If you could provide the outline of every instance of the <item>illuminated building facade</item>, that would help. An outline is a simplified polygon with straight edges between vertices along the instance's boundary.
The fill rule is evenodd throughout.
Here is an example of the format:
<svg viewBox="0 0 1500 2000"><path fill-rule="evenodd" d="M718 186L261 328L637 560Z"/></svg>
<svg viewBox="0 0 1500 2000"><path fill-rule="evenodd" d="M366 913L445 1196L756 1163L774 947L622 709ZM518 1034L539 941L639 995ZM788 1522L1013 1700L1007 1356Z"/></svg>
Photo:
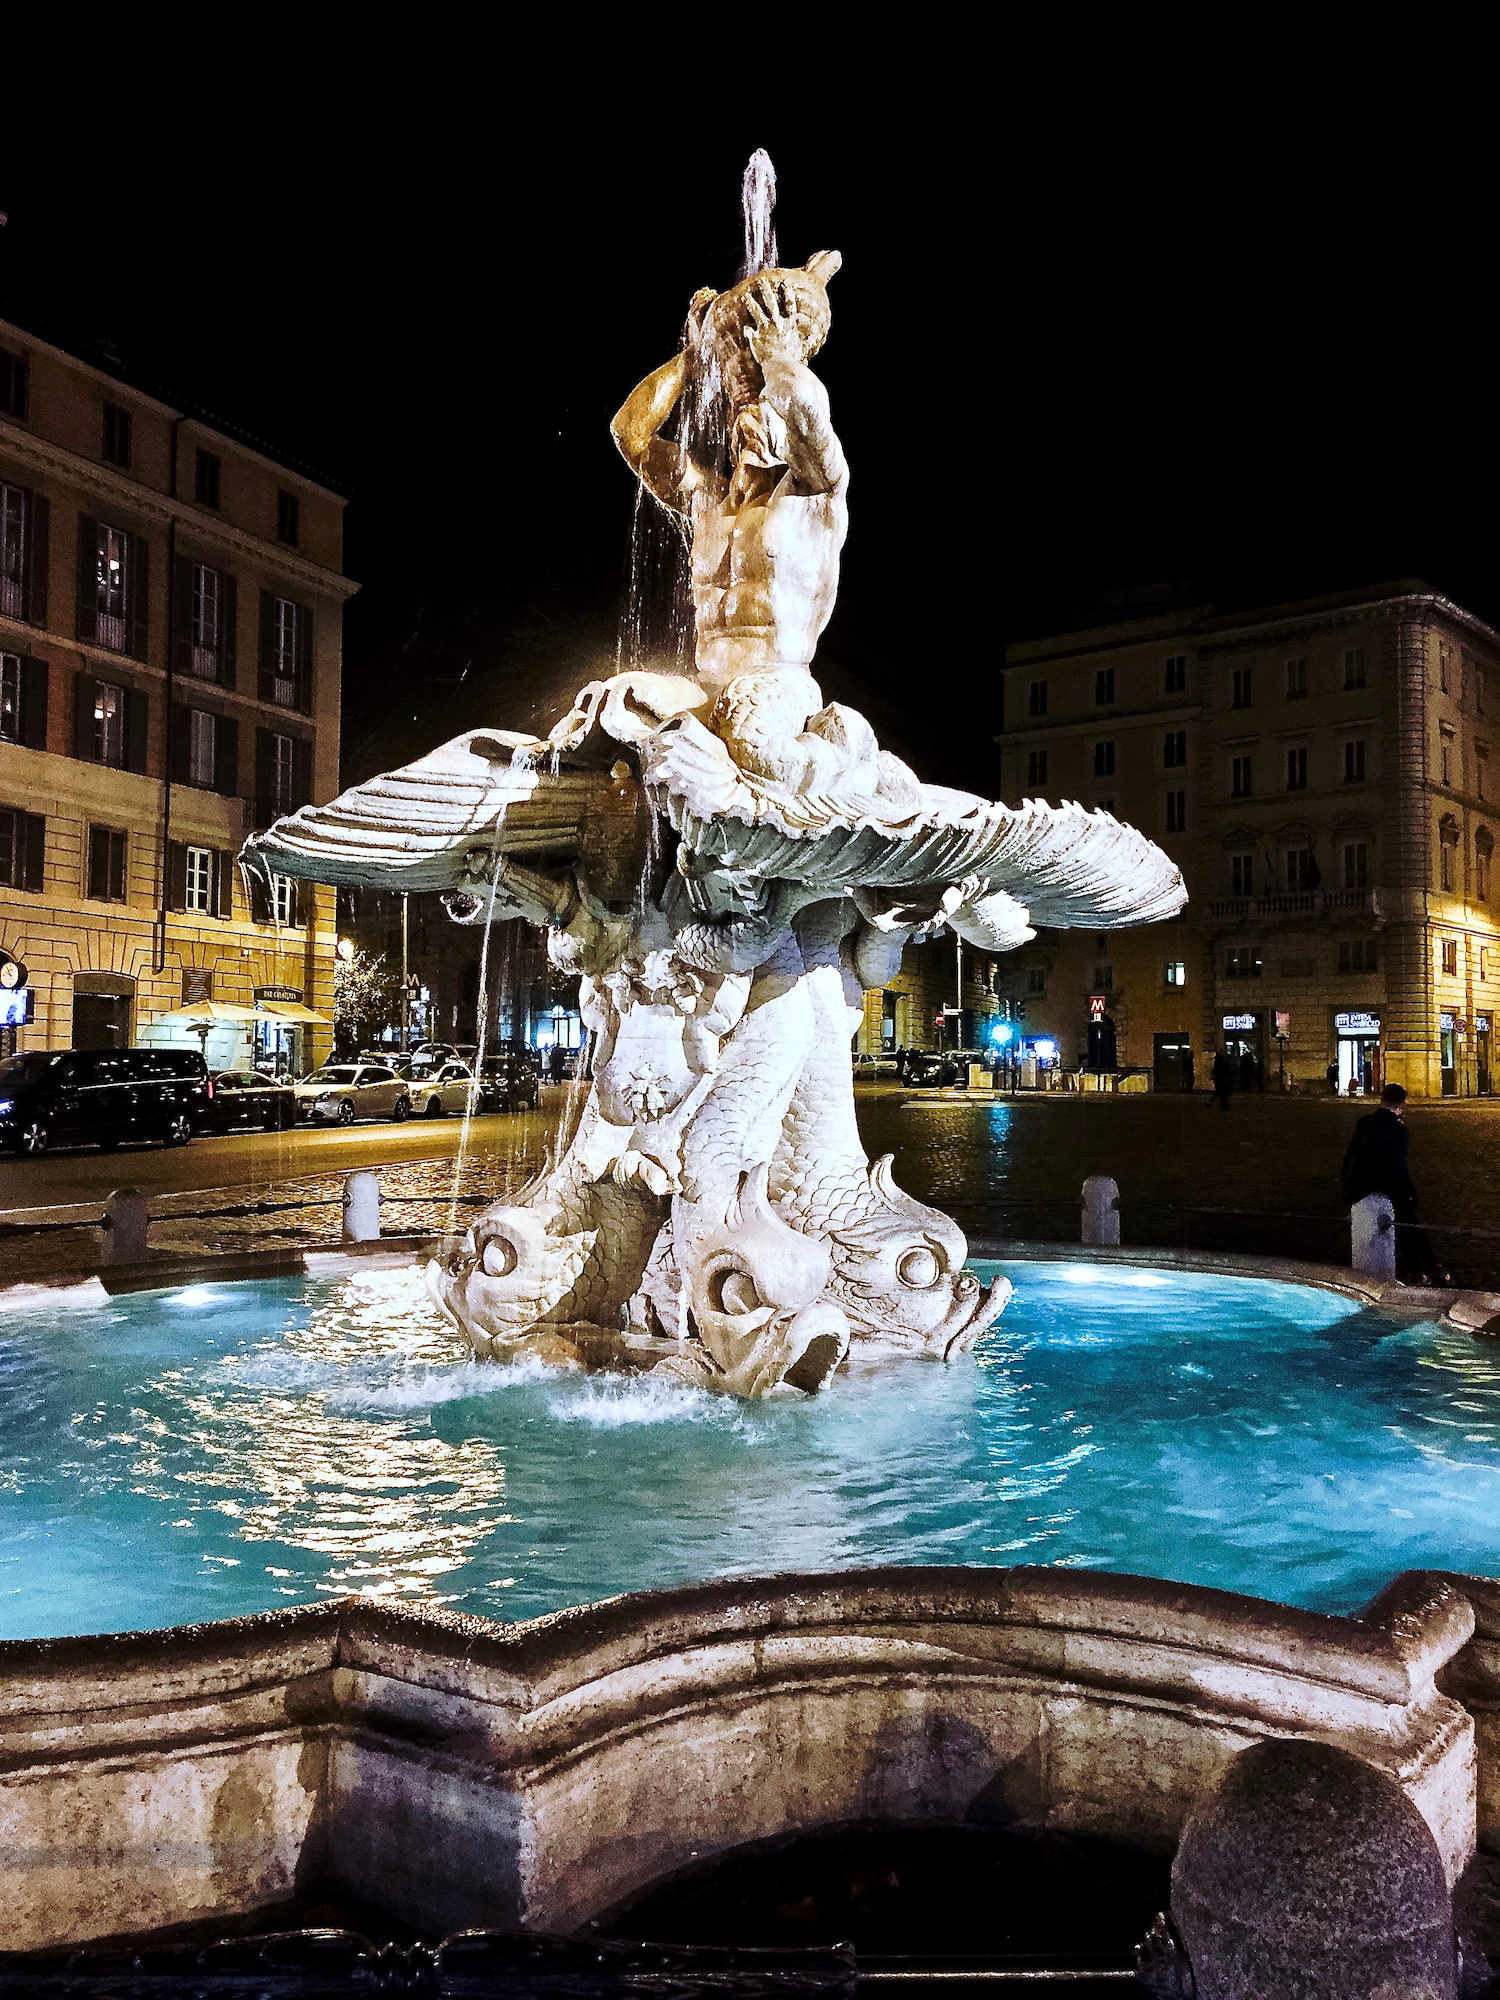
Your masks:
<svg viewBox="0 0 1500 2000"><path fill-rule="evenodd" d="M1342 1089L1399 1081L1416 1096L1492 1094L1500 1007L1500 895L1493 860L1500 821L1500 639L1488 626L1420 581L1228 614L1207 605L1181 607L1015 645L1007 653L1000 796L1101 805L1160 841L1182 868L1191 897L1181 920L1116 934L1046 934L1002 963L1000 999L1025 1012L1023 1033L1056 1038L1064 1065L1089 1061L1090 1000L1103 997L1120 1065L1153 1071L1157 1088L1176 1087L1189 1049L1202 1087L1214 1052L1225 1047L1270 1089L1283 1071L1298 1088L1326 1089L1330 1064Z"/></svg>
<svg viewBox="0 0 1500 2000"><path fill-rule="evenodd" d="M245 834L278 813L337 792L342 608L355 587L341 575L343 498L307 474L104 368L0 321L0 949L27 969L23 1000L6 1003L0 1050L204 1043L177 1012L205 999L259 1009L259 1021L214 1027L206 1042L213 1068L259 1059L306 1067L328 1049L333 984L334 893L293 883L247 885L234 863Z"/></svg>

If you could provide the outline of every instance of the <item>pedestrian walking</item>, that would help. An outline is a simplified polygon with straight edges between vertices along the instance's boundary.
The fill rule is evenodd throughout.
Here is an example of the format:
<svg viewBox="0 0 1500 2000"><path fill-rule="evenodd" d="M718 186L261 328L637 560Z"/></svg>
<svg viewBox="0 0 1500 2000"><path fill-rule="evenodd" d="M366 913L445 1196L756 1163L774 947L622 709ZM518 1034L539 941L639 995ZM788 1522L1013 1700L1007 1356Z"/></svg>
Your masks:
<svg viewBox="0 0 1500 2000"><path fill-rule="evenodd" d="M1253 1051L1246 1046L1242 1054L1239 1067L1239 1086L1241 1091L1247 1093L1257 1088L1258 1065Z"/></svg>
<svg viewBox="0 0 1500 2000"><path fill-rule="evenodd" d="M1186 1093L1194 1093L1196 1076L1194 1055L1191 1049L1184 1050L1181 1069L1181 1088Z"/></svg>
<svg viewBox="0 0 1500 2000"><path fill-rule="evenodd" d="M1391 1203L1397 1221L1397 1269L1403 1280L1440 1284L1448 1282L1448 1273L1440 1268L1425 1232L1417 1226L1417 1194L1408 1167L1410 1134L1404 1123L1405 1089L1390 1083L1382 1090L1380 1107L1357 1121L1341 1167L1340 1184L1343 1197L1350 1206L1372 1194L1384 1195Z"/></svg>
<svg viewBox="0 0 1500 2000"><path fill-rule="evenodd" d="M895 1055L896 1069L898 1080L904 1084L905 1080L907 1057L907 1052L904 1045L896 1047Z"/></svg>
<svg viewBox="0 0 1500 2000"><path fill-rule="evenodd" d="M551 1082L558 1083L565 1079L565 1058L561 1044L554 1042L548 1053L548 1075Z"/></svg>
<svg viewBox="0 0 1500 2000"><path fill-rule="evenodd" d="M1221 1111L1228 1112L1229 1100L1234 1087L1234 1064L1227 1050L1221 1049L1215 1056L1212 1068L1213 1101Z"/></svg>
<svg viewBox="0 0 1500 2000"><path fill-rule="evenodd" d="M1332 1060L1327 1066L1325 1074L1330 1093L1337 1096L1339 1092L1337 1060Z"/></svg>

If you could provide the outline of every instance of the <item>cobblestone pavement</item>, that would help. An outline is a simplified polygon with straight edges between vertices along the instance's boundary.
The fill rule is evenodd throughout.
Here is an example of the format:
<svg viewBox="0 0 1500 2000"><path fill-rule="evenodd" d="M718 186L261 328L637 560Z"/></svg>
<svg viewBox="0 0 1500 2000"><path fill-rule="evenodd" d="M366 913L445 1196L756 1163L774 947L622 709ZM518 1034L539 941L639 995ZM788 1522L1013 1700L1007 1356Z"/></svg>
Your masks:
<svg viewBox="0 0 1500 2000"><path fill-rule="evenodd" d="M1236 1097L1225 1115L1205 1096L995 1098L960 1092L912 1092L877 1084L857 1093L861 1128L872 1156L892 1152L899 1184L952 1214L971 1234L1077 1242L1081 1183L1088 1174L1110 1174L1120 1187L1125 1243L1232 1250L1346 1264L1349 1228L1337 1187L1338 1168L1354 1122L1369 1105L1311 1098ZM1411 1106L1411 1165L1435 1248L1457 1283L1500 1288L1500 1102ZM244 1187L176 1192L153 1198L152 1247L173 1254L302 1246L338 1238L343 1173L324 1170ZM386 1231L409 1233L460 1227L482 1202L515 1193L543 1164L555 1119L527 1119L497 1138L476 1125L455 1201L452 1158L402 1159L403 1130L389 1127L389 1165L380 1169ZM103 1237L96 1227L0 1232L0 1282L95 1268Z"/></svg>

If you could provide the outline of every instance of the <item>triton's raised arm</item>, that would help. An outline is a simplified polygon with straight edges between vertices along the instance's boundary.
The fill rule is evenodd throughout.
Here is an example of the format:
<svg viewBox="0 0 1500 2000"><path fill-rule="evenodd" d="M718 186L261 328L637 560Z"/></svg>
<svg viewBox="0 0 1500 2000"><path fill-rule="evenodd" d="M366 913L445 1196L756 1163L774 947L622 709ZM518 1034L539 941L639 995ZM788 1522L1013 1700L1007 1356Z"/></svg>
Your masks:
<svg viewBox="0 0 1500 2000"><path fill-rule="evenodd" d="M657 499L675 511L685 513L707 476L682 443L661 438L660 432L681 399L695 361L696 343L704 313L716 295L706 288L695 294L689 309L688 345L639 383L612 420L611 428L616 444L634 473Z"/></svg>
<svg viewBox="0 0 1500 2000"><path fill-rule="evenodd" d="M775 442L792 475L794 488L807 493L840 493L848 481L848 468L840 443L832 427L828 392L805 361L805 336L798 325L794 310L784 304L769 281L747 300L746 344L763 377L761 400L778 420Z"/></svg>

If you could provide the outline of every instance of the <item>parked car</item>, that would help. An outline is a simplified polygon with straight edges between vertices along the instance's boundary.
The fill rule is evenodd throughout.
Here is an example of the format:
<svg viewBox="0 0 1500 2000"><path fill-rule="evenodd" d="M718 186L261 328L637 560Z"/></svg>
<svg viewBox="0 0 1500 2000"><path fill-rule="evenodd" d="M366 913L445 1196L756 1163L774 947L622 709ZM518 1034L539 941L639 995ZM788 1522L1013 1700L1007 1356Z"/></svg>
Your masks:
<svg viewBox="0 0 1500 2000"><path fill-rule="evenodd" d="M896 1080L899 1073L895 1057L882 1053L871 1054L855 1053L852 1058L853 1077L855 1081Z"/></svg>
<svg viewBox="0 0 1500 2000"><path fill-rule="evenodd" d="M301 1079L294 1087L299 1118L307 1122L351 1124L358 1118L391 1118L399 1122L411 1115L410 1085L387 1064L355 1063L331 1063Z"/></svg>
<svg viewBox="0 0 1500 2000"><path fill-rule="evenodd" d="M222 1071L213 1075L213 1095L204 1115L204 1129L218 1133L250 1129L284 1130L294 1125L298 1111L294 1086L290 1078L279 1077L261 1070Z"/></svg>
<svg viewBox="0 0 1500 2000"><path fill-rule="evenodd" d="M513 1111L536 1108L539 1097L539 1077L533 1065L519 1054L510 1050L483 1058L480 1073L480 1108L486 1111Z"/></svg>
<svg viewBox="0 0 1500 2000"><path fill-rule="evenodd" d="M451 1058L424 1076L413 1075L408 1084L411 1107L414 1114L429 1117L440 1117L449 1112L464 1113L473 1099L476 1108L480 1108L481 1100L470 1065Z"/></svg>
<svg viewBox="0 0 1500 2000"><path fill-rule="evenodd" d="M443 1042L424 1042L414 1046L409 1055L409 1074L414 1076L430 1074L448 1060L459 1058L460 1051L453 1045ZM380 1060L389 1060L383 1056Z"/></svg>
<svg viewBox="0 0 1500 2000"><path fill-rule="evenodd" d="M0 1060L0 1143L27 1155L40 1155L56 1145L97 1145L111 1151L122 1142L156 1140L171 1145L185 1145L202 1122L213 1092L203 1054L179 1049L125 1049L121 1050L29 1052Z"/></svg>
<svg viewBox="0 0 1500 2000"><path fill-rule="evenodd" d="M983 1051L975 1049L915 1051L908 1055L906 1066L906 1083L918 1087L934 1085L948 1087L967 1085L971 1065L978 1065L988 1070L992 1065L992 1058Z"/></svg>

